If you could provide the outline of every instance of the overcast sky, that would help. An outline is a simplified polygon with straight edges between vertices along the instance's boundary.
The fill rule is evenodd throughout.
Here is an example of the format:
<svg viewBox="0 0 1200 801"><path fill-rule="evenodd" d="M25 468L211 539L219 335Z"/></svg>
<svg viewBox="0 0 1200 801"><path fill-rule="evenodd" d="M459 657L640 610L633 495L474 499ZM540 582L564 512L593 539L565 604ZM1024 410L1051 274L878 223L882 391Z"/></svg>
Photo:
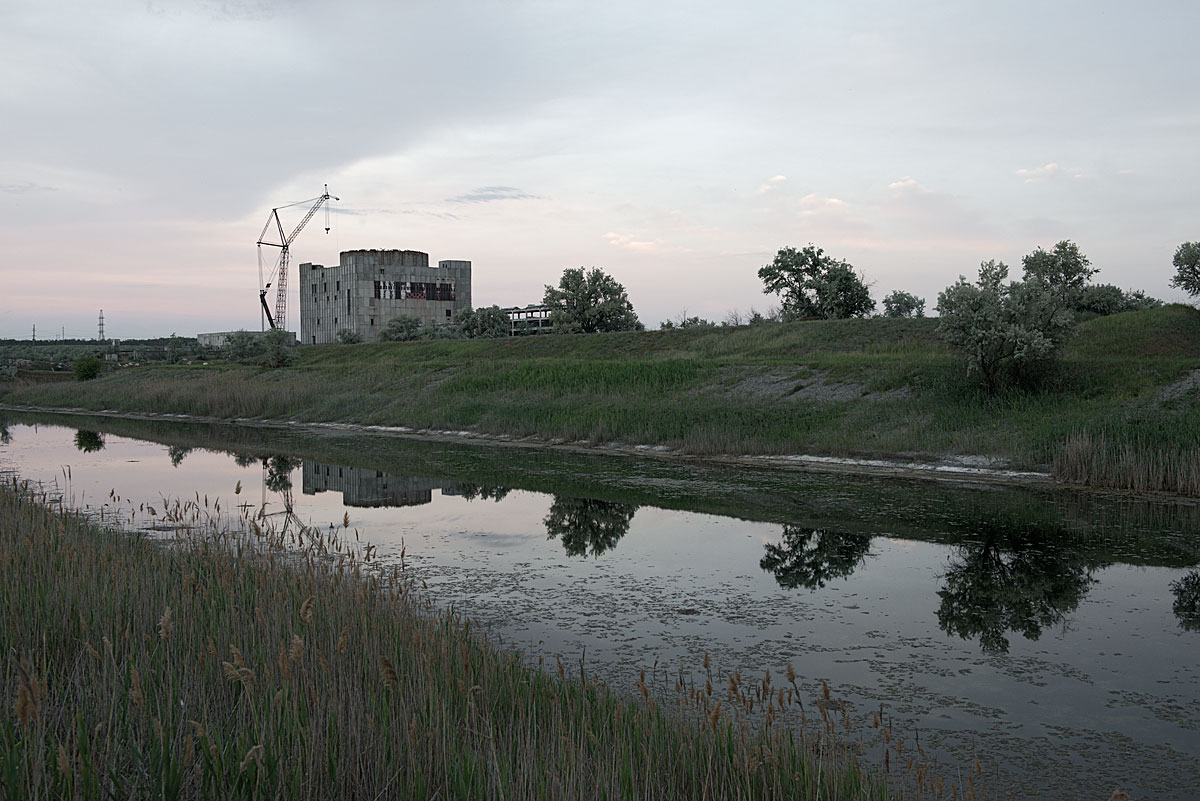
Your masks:
<svg viewBox="0 0 1200 801"><path fill-rule="evenodd" d="M755 273L780 247L815 243L864 272L876 301L895 288L917 293L933 308L940 290L987 259L1003 259L1018 273L1022 254L1073 239L1101 271L1095 279L1175 301L1187 296L1168 287L1176 245L1200 238L1200 2L965 2L626 2L201 0L0 0L0 337L94 336L100 308L110 337L141 337L260 327L256 240L271 208L321 194L323 183L338 197L330 235L318 216L293 244L293 262L337 263L339 250L400 247L473 262L475 305L536 303L567 267L601 267L621 282L648 327L683 313L717 319L774 305ZM289 327L298 327L298 303L291 301Z"/></svg>

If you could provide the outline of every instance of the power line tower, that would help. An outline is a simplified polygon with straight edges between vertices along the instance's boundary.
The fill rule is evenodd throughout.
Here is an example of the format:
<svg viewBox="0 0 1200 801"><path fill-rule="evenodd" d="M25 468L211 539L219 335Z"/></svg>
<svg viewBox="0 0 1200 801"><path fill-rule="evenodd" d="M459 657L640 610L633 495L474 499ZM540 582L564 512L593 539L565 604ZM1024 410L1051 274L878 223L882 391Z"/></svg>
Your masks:
<svg viewBox="0 0 1200 801"><path fill-rule="evenodd" d="M104 316L102 308L99 313L98 328L98 340L102 341L105 339L104 330Z"/></svg>

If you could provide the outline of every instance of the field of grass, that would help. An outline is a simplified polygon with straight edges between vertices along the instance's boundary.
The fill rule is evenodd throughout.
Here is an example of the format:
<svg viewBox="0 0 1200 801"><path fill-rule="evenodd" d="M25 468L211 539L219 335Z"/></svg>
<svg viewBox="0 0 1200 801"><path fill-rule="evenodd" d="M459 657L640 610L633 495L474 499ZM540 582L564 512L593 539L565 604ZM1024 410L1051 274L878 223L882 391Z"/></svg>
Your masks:
<svg viewBox="0 0 1200 801"><path fill-rule="evenodd" d="M846 709L828 695L809 702L807 719L793 675L719 679L702 686L681 680L667 699L642 685L644 697L620 698L574 665L529 666L519 654L491 643L454 614L433 612L398 569L376 572L349 530L264 530L265 523L207 497L136 508L113 494L109 513L123 520L155 521L173 537L157 542L52 508L16 481L0 487L0 673L7 709L0 721L0 798L193 798L636 799L767 798L886 799L887 787L864 774L839 732L851 729ZM894 772L918 788L950 791L921 764L893 743Z"/></svg>
<svg viewBox="0 0 1200 801"><path fill-rule="evenodd" d="M1190 447L1200 429L1197 389L1163 393L1200 366L1200 310L1176 305L1083 322L1053 375L1037 390L1013 390L991 397L965 376L960 361L937 340L935 320L867 319L598 335L558 335L489 341L444 341L303 347L294 366L277 370L246 367L161 367L126 370L85 384L9 387L0 402L41 406L181 413L218 417L351 422L591 442L660 445L693 454L799 453L866 457L936 459L951 453L999 457L1015 467L1050 469L1069 482L1200 495L1200 449Z"/></svg>

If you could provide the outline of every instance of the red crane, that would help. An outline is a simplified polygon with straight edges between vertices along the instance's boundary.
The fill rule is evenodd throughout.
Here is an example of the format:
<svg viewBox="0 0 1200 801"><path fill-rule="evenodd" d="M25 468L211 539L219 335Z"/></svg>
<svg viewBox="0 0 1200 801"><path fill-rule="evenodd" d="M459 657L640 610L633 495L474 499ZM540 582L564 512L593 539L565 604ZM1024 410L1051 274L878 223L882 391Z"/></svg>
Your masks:
<svg viewBox="0 0 1200 801"><path fill-rule="evenodd" d="M260 302L267 321L272 329L279 328L286 329L287 279L291 243L320 208L325 204L325 233L329 233L330 229L328 200L340 200L329 194L326 184L323 195L272 209L267 221L258 239L258 261L260 284ZM312 204L303 218L287 236L279 215L280 210L307 204ZM280 248L280 252L267 281L263 283L263 246ZM277 290L274 316L265 298L273 282L277 284ZM266 241L267 233L273 228L278 232L279 242Z"/></svg>

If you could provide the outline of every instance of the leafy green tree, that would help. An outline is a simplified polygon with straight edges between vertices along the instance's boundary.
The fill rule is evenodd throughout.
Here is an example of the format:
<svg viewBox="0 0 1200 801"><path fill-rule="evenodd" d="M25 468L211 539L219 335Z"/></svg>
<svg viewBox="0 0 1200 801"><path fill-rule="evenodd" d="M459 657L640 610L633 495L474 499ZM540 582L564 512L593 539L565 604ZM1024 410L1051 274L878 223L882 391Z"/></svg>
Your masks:
<svg viewBox="0 0 1200 801"><path fill-rule="evenodd" d="M230 360L239 361L257 356L263 352L263 343L260 337L244 330L239 330L231 333L226 342L227 355Z"/></svg>
<svg viewBox="0 0 1200 801"><path fill-rule="evenodd" d="M348 345L361 343L363 339L362 335L349 329L342 329L337 332L336 337L338 343Z"/></svg>
<svg viewBox="0 0 1200 801"><path fill-rule="evenodd" d="M800 526L784 525L783 538L779 544L766 544L765 554L760 561L760 568L773 574L780 587L791 589L802 587L813 591L824 586L827 582L849 576L864 562L868 554L871 539L868 535L817 530Z"/></svg>
<svg viewBox="0 0 1200 801"><path fill-rule="evenodd" d="M1193 296L1200 296L1200 242L1184 242L1177 249L1172 259L1177 272L1170 282L1171 286L1183 289Z"/></svg>
<svg viewBox="0 0 1200 801"><path fill-rule="evenodd" d="M421 326L421 322L419 318L407 315L400 315L390 319L379 335L379 340L387 342L392 341L413 341L417 339Z"/></svg>
<svg viewBox="0 0 1200 801"><path fill-rule="evenodd" d="M1037 640L1044 629L1061 622L1077 607L1095 580L1091 575L1100 564L1087 560L1068 544L1041 538L1027 530L1014 531L990 527L981 532L982 541L961 546L945 572L943 588L937 592L941 602L937 612L939 627L966 640L978 638L984 652L1006 653L1009 647L1008 633L1017 633L1029 640Z"/></svg>
<svg viewBox="0 0 1200 801"><path fill-rule="evenodd" d="M849 263L831 258L820 248L811 243L800 251L790 247L779 249L772 264L759 268L758 274L764 285L764 292L782 295L782 316L785 321L814 317L833 319L865 316L874 310L875 306L865 282Z"/></svg>
<svg viewBox="0 0 1200 801"><path fill-rule="evenodd" d="M455 321L464 336L468 338L502 338L508 336L510 332L510 321L508 315L497 304L479 309L465 309L458 314Z"/></svg>
<svg viewBox="0 0 1200 801"><path fill-rule="evenodd" d="M644 330L621 284L598 268L587 272L581 267L564 269L558 288L546 284L542 304L551 308L552 330L556 333L588 333L639 330Z"/></svg>
<svg viewBox="0 0 1200 801"><path fill-rule="evenodd" d="M1037 284L1055 299L1049 306L1054 309L1072 309L1077 305L1087 282L1098 270L1090 267L1090 261L1082 253L1076 244L1066 239L1056 244L1050 252L1039 248L1023 258L1024 278L1026 284Z"/></svg>
<svg viewBox="0 0 1200 801"><path fill-rule="evenodd" d="M547 516L544 521L549 539L560 538L564 549L569 556L581 556L589 554L595 557L612 548L628 531L637 506L592 499L573 498L556 495Z"/></svg>
<svg viewBox="0 0 1200 801"><path fill-rule="evenodd" d="M183 348L183 340L173 332L168 341L166 352L166 361L171 364L176 364L182 361L184 357Z"/></svg>
<svg viewBox="0 0 1200 801"><path fill-rule="evenodd" d="M105 447L105 442L103 437L99 432L81 429L76 432L74 439L74 443L77 450L87 453L99 451Z"/></svg>
<svg viewBox="0 0 1200 801"><path fill-rule="evenodd" d="M88 381L96 378L101 374L104 364L100 359L93 356L86 356L76 360L73 364L73 372L77 381Z"/></svg>
<svg viewBox="0 0 1200 801"><path fill-rule="evenodd" d="M262 363L266 366L276 368L285 367L294 360L294 339L292 333L279 329L271 329L262 335L264 357Z"/></svg>
<svg viewBox="0 0 1200 801"><path fill-rule="evenodd" d="M950 346L964 355L968 375L978 375L990 392L995 392L1006 376L1019 380L1028 380L1036 367L1053 359L1073 334L1075 326L1073 310L1079 303L1086 280L1095 272L1071 242L1060 242L1052 252L1038 250L1025 258L1025 281L1007 283L1008 267L1001 262L991 261L981 263L978 281L972 285L963 277L939 294L937 309L940 314L939 333Z"/></svg>
<svg viewBox="0 0 1200 801"><path fill-rule="evenodd" d="M899 290L895 290L883 299L884 312L882 316L894 318L924 318L925 300L913 294Z"/></svg>

